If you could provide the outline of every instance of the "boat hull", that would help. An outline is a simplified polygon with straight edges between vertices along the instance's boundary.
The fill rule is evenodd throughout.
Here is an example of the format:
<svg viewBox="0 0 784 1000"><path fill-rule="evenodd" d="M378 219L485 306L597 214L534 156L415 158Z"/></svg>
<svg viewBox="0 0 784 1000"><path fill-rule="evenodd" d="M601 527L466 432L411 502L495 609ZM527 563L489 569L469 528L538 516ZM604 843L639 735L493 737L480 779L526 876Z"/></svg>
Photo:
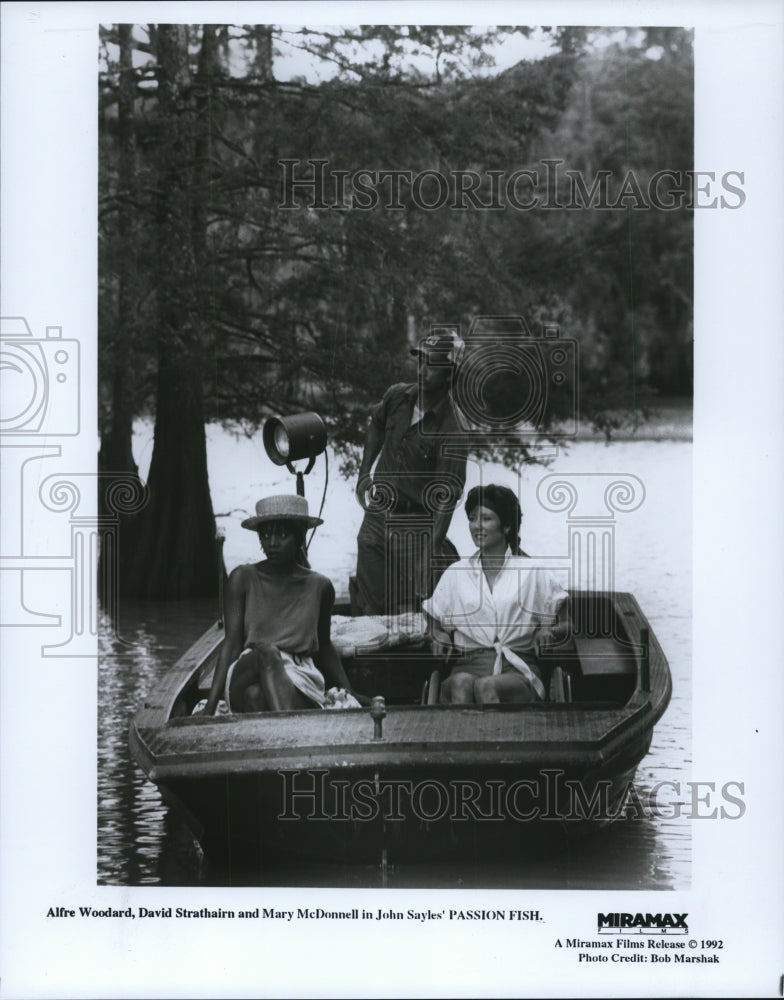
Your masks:
<svg viewBox="0 0 784 1000"><path fill-rule="evenodd" d="M308 859L347 863L425 861L453 856L484 858L491 852L518 851L582 836L623 815L636 767L648 751L654 726L670 701L671 683L667 661L632 595L574 595L581 663L564 663L573 675L578 701L512 705L457 706L393 703L402 689L387 678L404 677L414 691L431 672L434 660L422 656L366 657L345 663L348 671L366 682L377 672L394 696L381 725L375 725L367 709L321 712L287 712L211 717L188 715L220 646L220 632L211 629L183 658L135 716L129 732L133 756L168 802L182 811L209 858L222 867L259 869L286 859Z"/></svg>
<svg viewBox="0 0 784 1000"><path fill-rule="evenodd" d="M267 775L231 775L161 786L165 799L185 813L207 856L220 867L257 868L297 859L335 863L419 862L460 858L469 862L493 854L509 854L584 837L619 817L632 787L636 765L610 776L578 775L557 768L531 769L475 767L457 770L385 769L346 776L342 771L316 767Z"/></svg>

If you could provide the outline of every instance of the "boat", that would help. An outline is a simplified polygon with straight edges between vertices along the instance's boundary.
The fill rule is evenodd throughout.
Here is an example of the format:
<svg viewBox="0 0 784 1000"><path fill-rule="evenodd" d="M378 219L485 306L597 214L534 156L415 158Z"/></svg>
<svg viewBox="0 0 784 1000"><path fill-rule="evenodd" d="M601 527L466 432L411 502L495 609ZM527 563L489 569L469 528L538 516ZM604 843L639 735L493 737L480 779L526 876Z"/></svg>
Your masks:
<svg viewBox="0 0 784 1000"><path fill-rule="evenodd" d="M457 706L438 704L438 685L444 669L421 636L404 635L402 642L377 644L370 640L338 647L353 687L372 699L370 708L207 716L190 713L207 692L223 637L220 622L210 627L150 692L130 723L130 745L133 758L169 804L181 811L209 859L223 867L259 866L300 859L349 863L418 861L520 850L532 842L552 843L554 836L576 837L603 827L628 809L636 767L649 751L654 727L667 707L672 689L669 665L635 597L625 592L571 591L572 637L549 654L546 701L526 704Z"/></svg>

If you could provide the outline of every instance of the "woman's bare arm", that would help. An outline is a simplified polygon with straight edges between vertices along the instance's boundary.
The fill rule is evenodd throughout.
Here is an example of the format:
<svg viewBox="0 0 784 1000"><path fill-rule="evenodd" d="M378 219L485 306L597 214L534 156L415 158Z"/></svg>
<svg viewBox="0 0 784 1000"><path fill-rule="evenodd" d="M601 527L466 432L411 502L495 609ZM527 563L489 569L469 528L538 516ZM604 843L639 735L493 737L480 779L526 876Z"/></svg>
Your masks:
<svg viewBox="0 0 784 1000"><path fill-rule="evenodd" d="M313 657L314 663L324 676L327 688L334 686L343 688L351 694L363 705L369 705L370 699L354 691L347 676L341 660L331 640L331 617L335 594L333 586L330 582L323 595L320 609L318 625L318 637L319 647L318 651Z"/></svg>
<svg viewBox="0 0 784 1000"><path fill-rule="evenodd" d="M431 638L432 650L435 655L447 656L452 652L453 646L452 635L443 628L437 619L425 611L423 612L427 627L427 631Z"/></svg>
<svg viewBox="0 0 784 1000"><path fill-rule="evenodd" d="M211 688L203 714L213 715L224 692L226 677L230 664L235 661L242 651L245 639L244 613L246 586L245 577L242 567L236 567L229 576L224 592L224 625L225 635L214 673Z"/></svg>
<svg viewBox="0 0 784 1000"><path fill-rule="evenodd" d="M556 607L557 621L554 625L538 627L534 642L537 655L541 656L543 651L564 642L572 633L569 597L565 597Z"/></svg>

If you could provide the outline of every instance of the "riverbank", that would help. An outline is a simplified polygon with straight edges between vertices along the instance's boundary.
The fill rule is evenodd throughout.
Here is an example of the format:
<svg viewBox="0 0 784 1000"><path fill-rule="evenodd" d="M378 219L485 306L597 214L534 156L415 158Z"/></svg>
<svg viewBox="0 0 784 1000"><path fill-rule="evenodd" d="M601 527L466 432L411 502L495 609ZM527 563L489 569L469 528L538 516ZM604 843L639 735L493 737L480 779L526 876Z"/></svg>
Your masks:
<svg viewBox="0 0 784 1000"><path fill-rule="evenodd" d="M648 419L640 422L637 426L624 426L612 433L612 441L692 441L693 425L693 402L691 398L661 398L652 405ZM579 441L602 441L607 438L602 430L595 430L587 424L581 424L575 438Z"/></svg>

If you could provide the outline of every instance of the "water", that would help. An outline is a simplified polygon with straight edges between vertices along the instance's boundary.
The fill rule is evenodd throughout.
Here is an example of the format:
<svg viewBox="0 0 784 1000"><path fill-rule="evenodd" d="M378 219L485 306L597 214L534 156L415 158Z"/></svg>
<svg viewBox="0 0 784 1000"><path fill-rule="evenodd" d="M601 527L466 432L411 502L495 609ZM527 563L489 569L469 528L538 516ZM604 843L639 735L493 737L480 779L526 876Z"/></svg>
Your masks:
<svg viewBox="0 0 784 1000"><path fill-rule="evenodd" d="M635 593L670 663L673 679L673 699L654 733L651 750L638 769L634 787L642 799L657 782L671 779L683 788L691 776L690 663L691 643L691 443L684 441L620 442L607 447L596 441L579 442L548 469L526 468L521 481L525 510L523 542L529 553L560 556L566 552L565 514L546 512L533 501L537 483L548 473L632 474L644 483L645 501L637 511L616 515L615 587ZM220 872L210 870L180 819L170 812L130 758L127 736L131 715L154 683L215 618L215 606L206 602L126 603L122 606L117 637L102 637L99 673L98 772L98 882L111 885L226 885ZM595 889L687 889L690 881L691 846L689 820L671 816L677 795L670 791L665 815L625 820L575 846L556 845L548 854L468 865L332 866L307 864L266 874L260 883L297 886ZM350 487L333 476L324 516L328 519L330 505L344 512L343 521L332 519L324 548L312 548L312 563L321 570L340 548L344 570L351 562L358 515L348 515ZM216 510L238 508L231 500L233 482L230 467L224 463L218 478L211 467L211 482L221 482L226 498L215 499ZM470 545L463 515L458 510L450 535L463 553ZM256 482L249 487L259 496L281 487L292 492L290 484ZM516 473L497 468L484 480L516 484ZM245 544L227 564L256 558L255 552ZM247 463L233 450L238 483L247 477ZM308 498L319 496L318 483L308 485ZM339 591L342 576L333 574Z"/></svg>

